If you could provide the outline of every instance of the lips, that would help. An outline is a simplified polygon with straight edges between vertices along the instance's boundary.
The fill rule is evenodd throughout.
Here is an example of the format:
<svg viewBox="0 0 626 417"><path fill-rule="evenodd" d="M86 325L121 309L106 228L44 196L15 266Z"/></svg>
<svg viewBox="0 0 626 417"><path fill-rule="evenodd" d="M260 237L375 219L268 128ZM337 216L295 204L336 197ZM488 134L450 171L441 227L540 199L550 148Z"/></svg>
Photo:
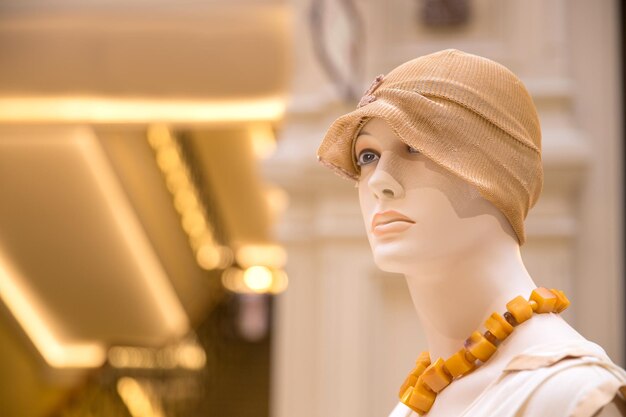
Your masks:
<svg viewBox="0 0 626 417"><path fill-rule="evenodd" d="M372 221L372 231L375 235L379 236L383 234L394 232L399 232L407 229L416 222L404 215L396 211L388 210L389 211L380 212L375 214Z"/></svg>

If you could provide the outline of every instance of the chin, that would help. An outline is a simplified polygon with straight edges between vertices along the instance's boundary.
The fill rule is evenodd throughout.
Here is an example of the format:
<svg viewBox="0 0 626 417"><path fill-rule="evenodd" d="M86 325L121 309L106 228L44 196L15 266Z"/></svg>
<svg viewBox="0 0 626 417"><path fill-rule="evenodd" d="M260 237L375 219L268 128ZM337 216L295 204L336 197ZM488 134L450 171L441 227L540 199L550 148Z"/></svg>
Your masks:
<svg viewBox="0 0 626 417"><path fill-rule="evenodd" d="M379 245L372 249L374 261L378 268L385 272L396 273L405 273L411 269L410 265L419 261L415 251L410 251L400 247L402 245L392 245L387 244L383 245Z"/></svg>

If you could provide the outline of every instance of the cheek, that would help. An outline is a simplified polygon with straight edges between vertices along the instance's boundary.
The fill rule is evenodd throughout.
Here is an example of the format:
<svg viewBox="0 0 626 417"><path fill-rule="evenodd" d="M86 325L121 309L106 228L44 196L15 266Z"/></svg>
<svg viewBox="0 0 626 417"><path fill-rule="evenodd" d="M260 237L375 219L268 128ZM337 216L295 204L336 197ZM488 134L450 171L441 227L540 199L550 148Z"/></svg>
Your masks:
<svg viewBox="0 0 626 417"><path fill-rule="evenodd" d="M368 197L369 197L367 190L367 186L364 182L359 182L358 189L359 187L359 204L361 207L361 213L364 217L366 216L371 204Z"/></svg>
<svg viewBox="0 0 626 417"><path fill-rule="evenodd" d="M474 217L484 212L484 200L477 188L466 182L444 168L422 156L418 161L404 161L400 164L406 166L400 170L401 180L408 195L417 190L433 189L438 191L437 196L431 200L435 201L443 197L446 201L441 203L441 205L435 205L435 214L444 206L452 207L457 217L461 218ZM428 199L421 199L422 205L427 206ZM411 204L419 204L419 201L415 201Z"/></svg>
<svg viewBox="0 0 626 417"><path fill-rule="evenodd" d="M372 215L375 205L374 197L369 189L365 180L365 182L359 182L358 188L359 200L362 215L364 222L366 226L366 230L368 230L367 226Z"/></svg>

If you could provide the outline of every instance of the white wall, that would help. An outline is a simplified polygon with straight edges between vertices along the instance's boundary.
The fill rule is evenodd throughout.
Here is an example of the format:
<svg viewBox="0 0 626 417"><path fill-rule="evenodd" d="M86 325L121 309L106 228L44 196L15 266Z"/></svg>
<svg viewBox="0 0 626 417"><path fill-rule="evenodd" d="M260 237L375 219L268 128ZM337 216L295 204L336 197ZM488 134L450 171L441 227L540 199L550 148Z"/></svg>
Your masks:
<svg viewBox="0 0 626 417"><path fill-rule="evenodd" d="M414 1L383 2L366 0L358 2L366 22L366 63L363 91L374 76L416 56L451 47L486 56L507 65L528 85L538 107L542 123L545 187L541 198L526 220L528 241L522 248L523 259L537 284L565 289L573 304L564 316L585 336L603 346L614 360L623 365L622 339L623 327L621 220L621 146L617 28L617 7L614 1L556 0L503 1L479 0L472 3L474 20L465 30L436 32L418 26ZM275 320L273 395L273 417L386 416L397 401L396 392L415 358L426 345L402 276L380 273L372 262L353 185L318 165L314 154L326 129L336 117L355 108L355 103L340 104L314 58L305 19L309 2L294 0L293 6L297 14L293 98L277 154L263 165L266 176L286 189L292 198L290 207L276 233L289 251L290 288L278 298Z"/></svg>

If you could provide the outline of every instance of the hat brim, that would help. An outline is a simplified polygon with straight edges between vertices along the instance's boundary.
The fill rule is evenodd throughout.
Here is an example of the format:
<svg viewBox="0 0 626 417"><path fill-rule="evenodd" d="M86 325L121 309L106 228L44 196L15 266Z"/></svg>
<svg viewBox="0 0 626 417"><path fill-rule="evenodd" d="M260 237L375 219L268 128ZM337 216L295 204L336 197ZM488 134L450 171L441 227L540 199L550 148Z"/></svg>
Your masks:
<svg viewBox="0 0 626 417"><path fill-rule="evenodd" d="M477 187L483 197L491 202L502 211L512 224L521 244L525 241L523 222L528 210L538 200L543 184L543 172L540 155L534 150L528 153L529 146L512 138L509 134L479 114L460 104L440 97L425 96L416 92L389 88L377 91L376 100L338 118L329 128L318 149L317 156L320 161L345 179L359 180L360 172L354 151L355 141L364 124L371 118L380 118L386 121L399 139L454 175ZM515 166L525 166L526 170L515 169ZM491 175L495 172L507 173L505 175ZM522 213L518 212L520 207L525 207Z"/></svg>
<svg viewBox="0 0 626 417"><path fill-rule="evenodd" d="M397 90L392 92L382 90L376 100L340 117L333 122L326 133L317 151L318 160L341 176L347 179L359 179L360 171L354 150L356 140L362 128L370 118L379 118L385 120L400 140L437 162L436 154L431 154L430 149L427 145L428 137L432 138L438 135L445 124L441 119L448 119L447 103L440 100L433 100L417 93ZM444 143L440 141L434 148L441 148ZM439 149L440 152L454 151L452 149ZM423 111L416 111L416 107L421 107ZM403 109L410 108L410 113Z"/></svg>

